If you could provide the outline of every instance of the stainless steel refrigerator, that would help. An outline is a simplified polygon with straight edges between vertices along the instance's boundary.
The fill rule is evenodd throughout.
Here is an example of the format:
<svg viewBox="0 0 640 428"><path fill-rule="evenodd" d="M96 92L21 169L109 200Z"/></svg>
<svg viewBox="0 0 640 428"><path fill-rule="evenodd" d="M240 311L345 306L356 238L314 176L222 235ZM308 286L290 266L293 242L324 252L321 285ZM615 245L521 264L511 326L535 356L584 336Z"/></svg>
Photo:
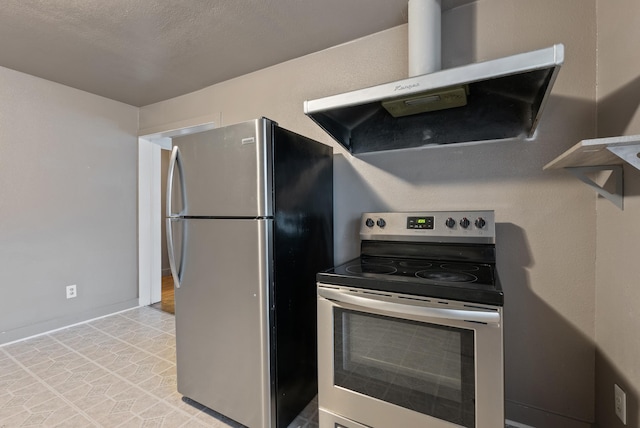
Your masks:
<svg viewBox="0 0 640 428"><path fill-rule="evenodd" d="M170 263L175 285L177 384L181 394L250 428L286 427L317 393L315 273L333 266L333 169L331 148L282 128L269 119L263 118L174 139L167 186L167 233Z"/></svg>

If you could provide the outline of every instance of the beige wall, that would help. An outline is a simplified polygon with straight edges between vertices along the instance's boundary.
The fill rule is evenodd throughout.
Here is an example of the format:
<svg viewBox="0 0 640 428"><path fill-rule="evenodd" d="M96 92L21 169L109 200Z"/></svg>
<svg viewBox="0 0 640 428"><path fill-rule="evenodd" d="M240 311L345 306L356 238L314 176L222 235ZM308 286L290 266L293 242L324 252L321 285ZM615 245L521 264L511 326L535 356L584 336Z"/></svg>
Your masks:
<svg viewBox="0 0 640 428"><path fill-rule="evenodd" d="M0 67L0 288L0 344L134 306L137 302L137 277L136 182L138 109L127 105L8 69ZM66 300L65 287L72 284L77 284L77 298Z"/></svg>
<svg viewBox="0 0 640 428"><path fill-rule="evenodd" d="M141 129L221 112L219 123L228 124L261 116L271 117L281 125L335 147L335 195L336 263L358 254L356 221L363 210L495 209L497 221L499 270L505 292L506 395L509 415L518 413L521 422L533 421L543 413L562 415L577 421L594 421L594 335L596 234L595 197L592 191L563 171L543 172L541 167L578 141L595 135L595 70L596 59L595 0L483 0L448 12L444 16L443 63L448 66L513 54L562 42L566 47L566 60L534 141L502 142L461 148L447 147L408 153L376 154L358 158L350 157L302 113L302 101L407 76L406 26L402 26L337 47L288 62L141 109ZM549 416L545 428L571 426Z"/></svg>
<svg viewBox="0 0 640 428"><path fill-rule="evenodd" d="M640 428L640 282L638 272L638 258L640 254L640 171L626 164L624 171L624 210L620 210L604 199L599 199L597 203L596 330L597 354L596 367L596 405L598 426L604 428L624 427L614 413L614 383L620 385L627 394L628 417L627 426ZM636 0L600 1L598 7L598 135L602 137L640 134L640 57L636 48L640 43L640 3Z"/></svg>

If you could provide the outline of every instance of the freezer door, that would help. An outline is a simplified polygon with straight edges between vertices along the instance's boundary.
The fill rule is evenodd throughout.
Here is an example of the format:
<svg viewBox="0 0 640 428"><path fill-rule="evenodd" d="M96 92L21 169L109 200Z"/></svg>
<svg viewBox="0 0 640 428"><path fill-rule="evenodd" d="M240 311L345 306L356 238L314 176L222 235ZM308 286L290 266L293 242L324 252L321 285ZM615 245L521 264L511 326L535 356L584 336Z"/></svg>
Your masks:
<svg viewBox="0 0 640 428"><path fill-rule="evenodd" d="M260 217L272 215L271 196L272 175L271 170L271 138L273 122L265 118L180 137L173 139L173 153L169 177L173 182L167 186L170 205L167 209L167 216L226 217Z"/></svg>
<svg viewBox="0 0 640 428"><path fill-rule="evenodd" d="M275 413L271 408L272 384L269 326L272 321L270 314L270 247L272 220L210 219L177 219L169 223L173 229L174 243L185 247L182 251L177 247L175 253L182 254L182 260L178 261L182 268L181 287L175 290L177 386L180 393L248 427L255 428L268 428Z"/></svg>

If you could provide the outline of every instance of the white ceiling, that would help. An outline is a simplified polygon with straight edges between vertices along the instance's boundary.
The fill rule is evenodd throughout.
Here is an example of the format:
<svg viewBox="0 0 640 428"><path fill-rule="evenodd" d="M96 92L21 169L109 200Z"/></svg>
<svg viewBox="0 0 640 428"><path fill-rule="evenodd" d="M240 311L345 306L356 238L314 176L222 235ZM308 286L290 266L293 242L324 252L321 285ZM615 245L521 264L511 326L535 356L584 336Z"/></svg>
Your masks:
<svg viewBox="0 0 640 428"><path fill-rule="evenodd" d="M16 70L136 106L142 106L194 91L213 84L408 22L407 21L407 0L3 0L0 12L0 66Z"/></svg>

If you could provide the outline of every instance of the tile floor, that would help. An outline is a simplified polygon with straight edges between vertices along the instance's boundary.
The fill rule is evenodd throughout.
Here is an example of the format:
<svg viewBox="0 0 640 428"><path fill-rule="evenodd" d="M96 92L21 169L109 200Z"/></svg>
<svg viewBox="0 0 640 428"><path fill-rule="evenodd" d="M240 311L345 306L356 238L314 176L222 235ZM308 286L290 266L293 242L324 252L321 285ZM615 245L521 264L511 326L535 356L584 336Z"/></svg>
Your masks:
<svg viewBox="0 0 640 428"><path fill-rule="evenodd" d="M0 346L0 428L29 427L171 427L194 427L237 428L238 424L182 397L176 390L175 345L174 316L153 308L141 307L16 343ZM317 403L314 399L289 428L317 428Z"/></svg>

